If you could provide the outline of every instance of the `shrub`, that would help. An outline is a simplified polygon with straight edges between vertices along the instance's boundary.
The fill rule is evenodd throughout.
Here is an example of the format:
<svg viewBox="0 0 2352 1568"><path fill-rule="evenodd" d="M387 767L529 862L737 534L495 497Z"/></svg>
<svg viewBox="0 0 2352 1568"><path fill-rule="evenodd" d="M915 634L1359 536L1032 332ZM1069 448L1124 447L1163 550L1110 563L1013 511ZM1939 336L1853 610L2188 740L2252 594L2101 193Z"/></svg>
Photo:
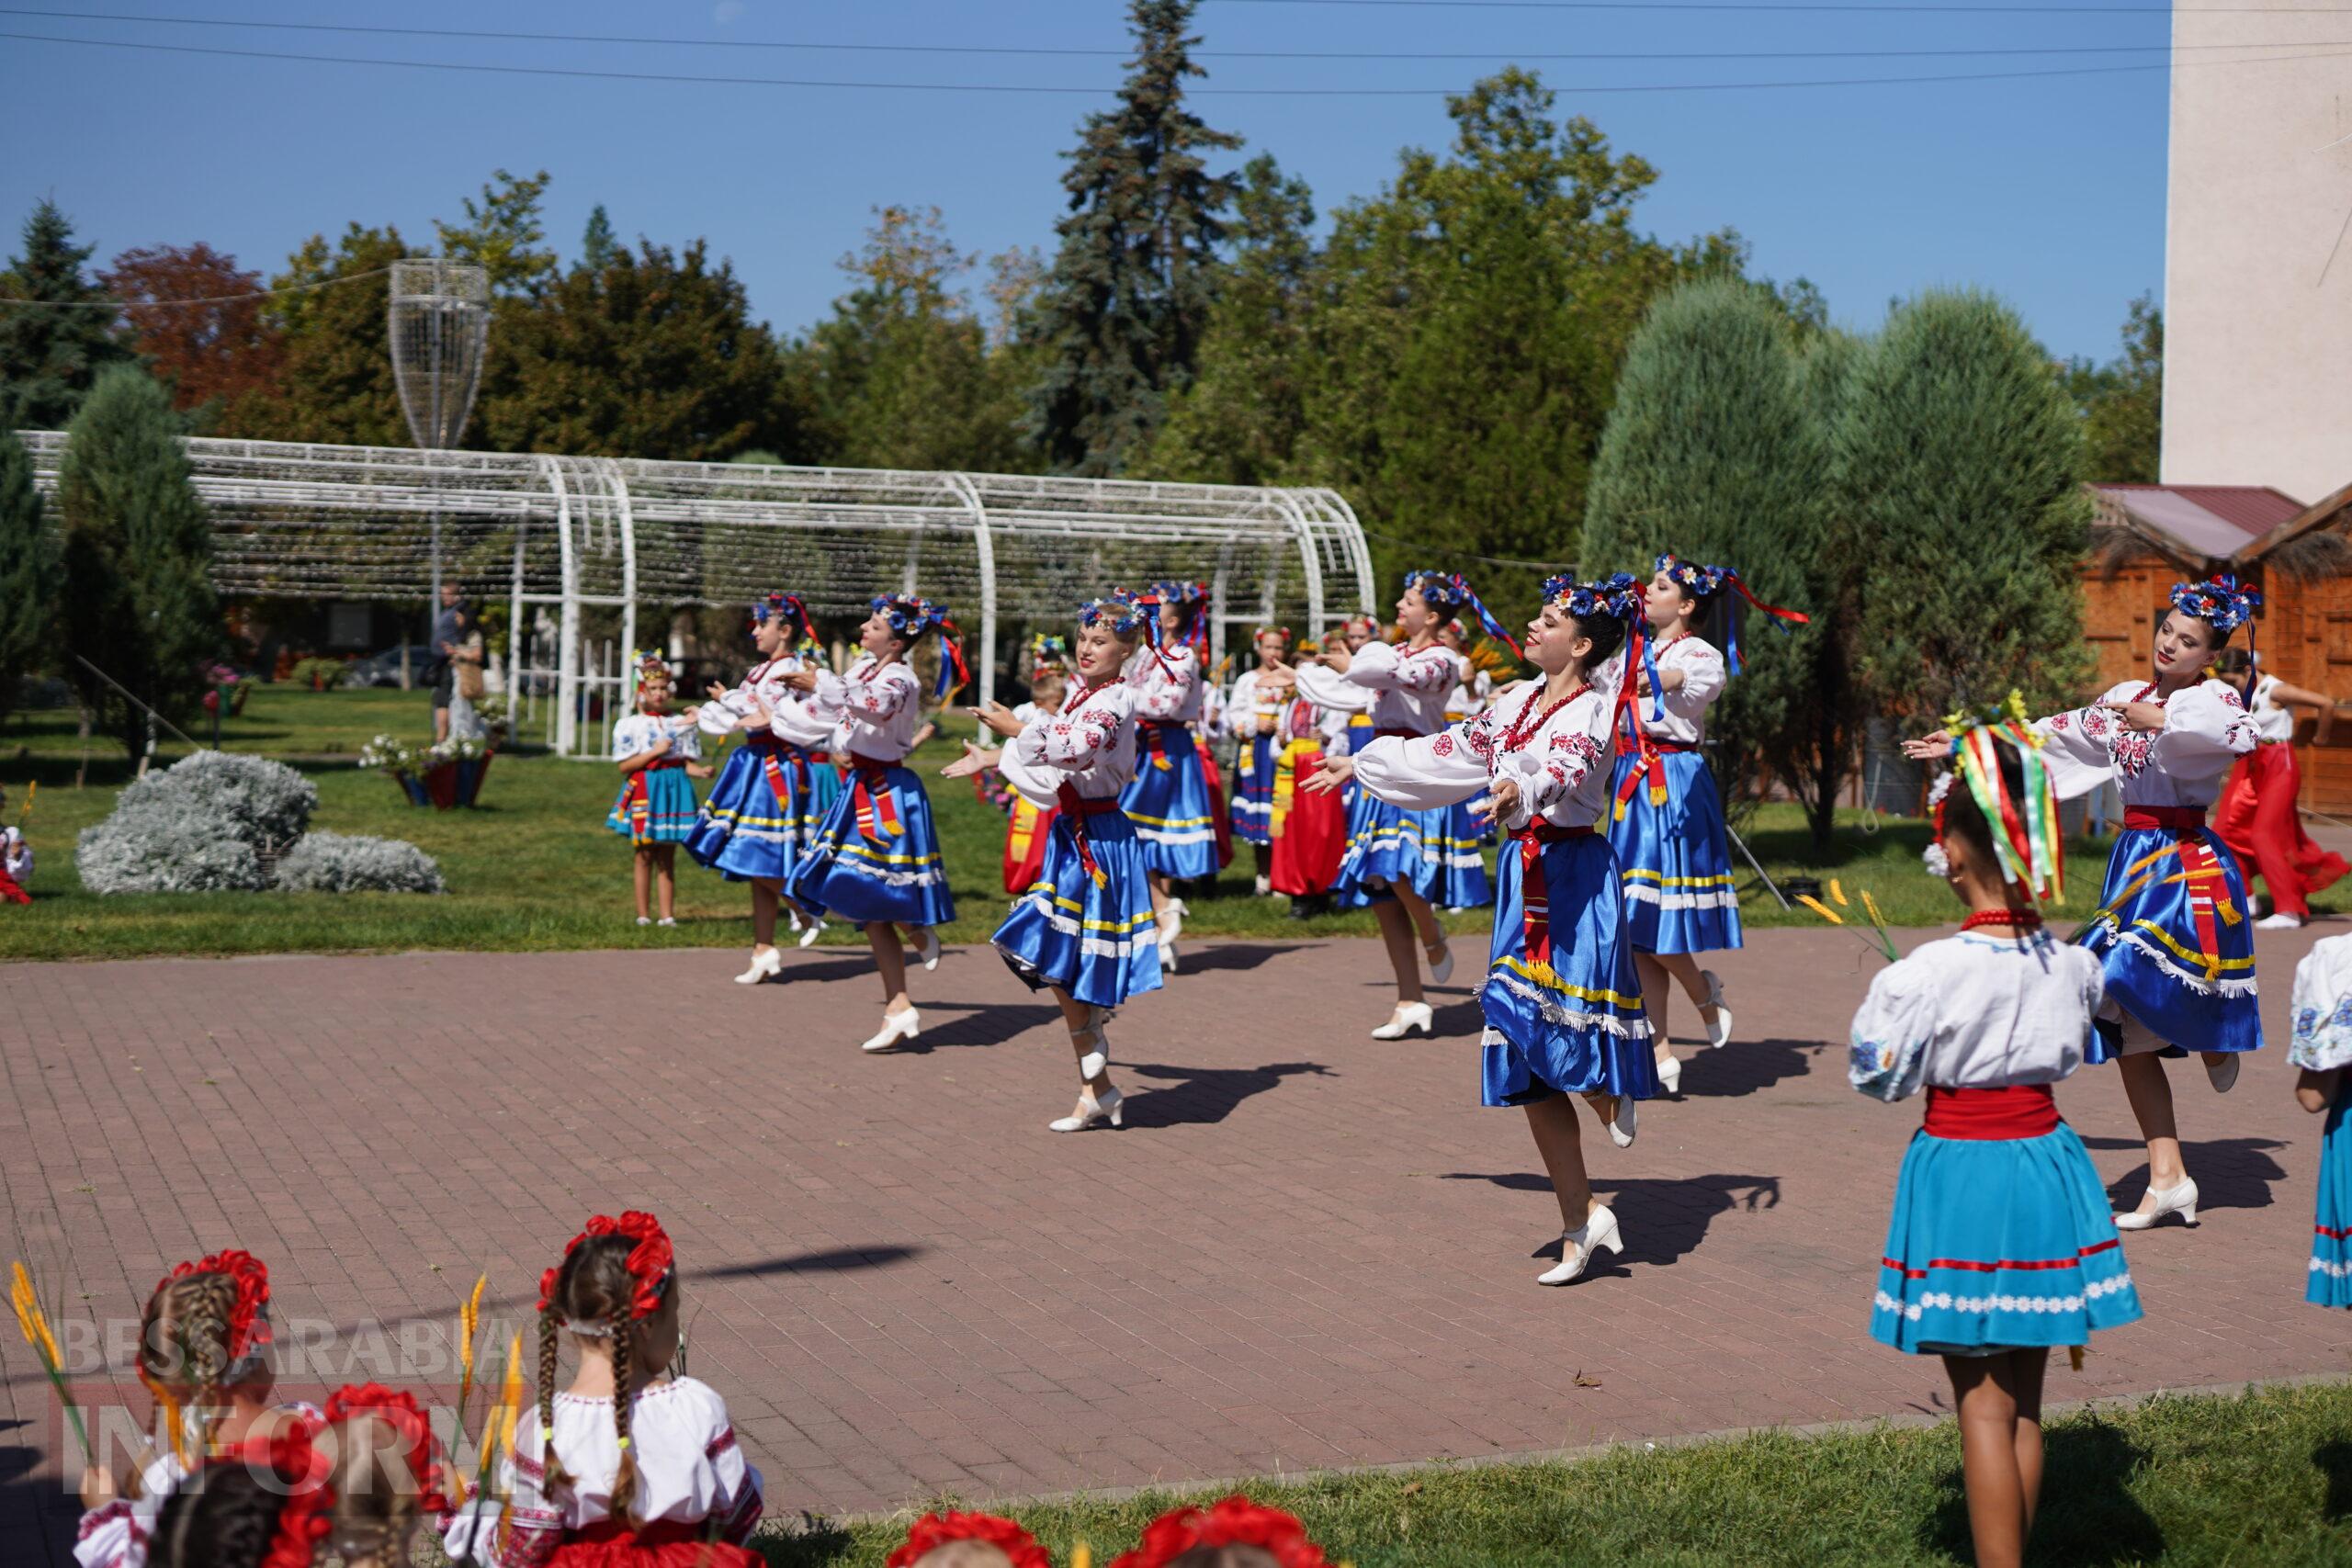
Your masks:
<svg viewBox="0 0 2352 1568"><path fill-rule="evenodd" d="M277 866L277 886L285 891L340 893L366 891L440 894L447 889L436 863L419 848L401 840L320 832L307 836L284 856Z"/></svg>
<svg viewBox="0 0 2352 1568"><path fill-rule="evenodd" d="M302 834L318 802L315 787L294 768L265 759L209 750L197 752L166 769L147 775L123 789L115 811L118 817L160 806L171 811L207 814L217 819L219 834L240 840L254 850L289 844Z"/></svg>
<svg viewBox="0 0 2352 1568"><path fill-rule="evenodd" d="M77 843L77 868L85 889L98 895L264 890L268 886L254 846L224 831L218 817L191 795L159 794L127 807L120 806L104 821L84 830Z"/></svg>
<svg viewBox="0 0 2352 1568"><path fill-rule="evenodd" d="M288 669L287 683L307 686L318 684L332 688L339 684L347 667L347 661L332 657L312 655L299 660Z"/></svg>

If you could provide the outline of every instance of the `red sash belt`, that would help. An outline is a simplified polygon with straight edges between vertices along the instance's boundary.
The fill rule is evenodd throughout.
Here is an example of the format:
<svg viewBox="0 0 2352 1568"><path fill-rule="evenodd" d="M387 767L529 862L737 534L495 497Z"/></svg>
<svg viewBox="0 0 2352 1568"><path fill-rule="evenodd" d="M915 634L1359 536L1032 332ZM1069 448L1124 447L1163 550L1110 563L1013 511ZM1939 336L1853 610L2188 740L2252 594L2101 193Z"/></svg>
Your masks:
<svg viewBox="0 0 2352 1568"><path fill-rule="evenodd" d="M746 739L745 746L762 759L762 767L781 816L792 824L797 838L800 830L800 812L794 811L795 790L803 801L807 798L810 782L808 753L803 749L776 738L772 731L761 731ZM784 763L788 761L794 771L793 784L787 785L784 774Z"/></svg>
<svg viewBox="0 0 2352 1568"><path fill-rule="evenodd" d="M1191 739L1189 727L1178 721L1145 720L1139 724L1137 733L1137 749L1150 756L1153 766L1164 772L1171 767L1167 751L1169 733L1172 731L1183 735L1189 746Z"/></svg>
<svg viewBox="0 0 2352 1568"><path fill-rule="evenodd" d="M656 772L678 770L685 766L685 760L665 756L649 762L629 774L623 792L623 798L633 840L646 839L650 815L650 791L646 776Z"/></svg>
<svg viewBox="0 0 2352 1568"><path fill-rule="evenodd" d="M1687 743L1653 740L1645 734L1638 750L1638 762L1619 784L1614 800L1612 819L1623 821L1635 790L1646 780L1650 803L1654 807L1665 806L1669 797L1661 760L1664 754L1689 752L1697 749Z"/></svg>
<svg viewBox="0 0 2352 1568"><path fill-rule="evenodd" d="M1522 864L1521 890L1523 949L1529 964L1549 964L1548 890L1539 864L1544 845L1593 836L1597 829L1593 826L1562 827L1539 818L1513 835L1520 847Z"/></svg>
<svg viewBox="0 0 2352 1568"><path fill-rule="evenodd" d="M1928 1088L1924 1129L1929 1135L1948 1139L1985 1141L2029 1138L2047 1134L2060 1124L2052 1085L2021 1085L1995 1088Z"/></svg>
<svg viewBox="0 0 2352 1568"><path fill-rule="evenodd" d="M1057 787L1057 796L1062 819L1068 822L1076 843L1083 867L1098 887L1107 886L1107 874L1097 863L1091 845L1086 819L1118 812L1121 808L1117 796L1084 797L1078 795L1073 784L1066 780Z"/></svg>
<svg viewBox="0 0 2352 1568"><path fill-rule="evenodd" d="M857 830L866 840L878 843L901 835L904 830L888 777L889 771L900 764L851 752L851 763L855 781L853 786L853 804Z"/></svg>
<svg viewBox="0 0 2352 1568"><path fill-rule="evenodd" d="M2127 830L2166 830L2179 832L2196 831L2205 827L2207 815L2204 808L2193 807L2129 807L2125 810L2124 826Z"/></svg>

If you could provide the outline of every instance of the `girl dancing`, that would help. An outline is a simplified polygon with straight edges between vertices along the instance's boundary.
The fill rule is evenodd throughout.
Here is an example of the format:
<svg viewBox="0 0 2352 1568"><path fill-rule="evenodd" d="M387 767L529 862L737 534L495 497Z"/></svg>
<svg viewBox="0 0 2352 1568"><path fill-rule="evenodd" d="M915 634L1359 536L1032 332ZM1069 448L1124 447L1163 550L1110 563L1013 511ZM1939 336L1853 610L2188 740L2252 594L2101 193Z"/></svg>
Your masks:
<svg viewBox="0 0 2352 1568"><path fill-rule="evenodd" d="M2336 702L2327 695L2262 675L2253 680L2247 705L2258 739L2256 750L2240 761L2222 792L2214 814L2214 829L2237 857L2242 870L2263 878L2274 910L2256 922L2260 929L2295 929L2309 920L2308 895L2329 886L2347 873L2345 858L2319 847L2305 834L2297 805L2301 777L2292 740L2295 705L2318 709L2316 744L2327 744ZM2224 664L2233 682L2240 684L2260 666L2252 650L2231 649Z"/></svg>
<svg viewBox="0 0 2352 1568"><path fill-rule="evenodd" d="M1134 687L1140 761L1121 801L1144 847L1163 969L1173 972L1185 904L1171 892L1170 883L1214 877L1220 867L1214 815L1219 806L1209 791L1201 750L1192 728L1201 718L1204 689L1204 610L1209 591L1199 582L1160 582L1136 602L1156 611L1156 636L1136 652L1127 678Z"/></svg>

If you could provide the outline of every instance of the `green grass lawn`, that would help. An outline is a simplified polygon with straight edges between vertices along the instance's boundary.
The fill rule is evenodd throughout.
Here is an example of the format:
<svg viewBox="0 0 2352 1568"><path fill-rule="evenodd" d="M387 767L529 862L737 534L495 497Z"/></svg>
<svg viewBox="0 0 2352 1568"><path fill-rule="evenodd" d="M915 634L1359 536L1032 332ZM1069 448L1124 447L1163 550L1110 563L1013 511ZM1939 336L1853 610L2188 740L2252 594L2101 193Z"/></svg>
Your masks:
<svg viewBox="0 0 2352 1568"><path fill-rule="evenodd" d="M1950 1420L1925 1429L1883 1428L1811 1438L1778 1433L1668 1449L1623 1448L1582 1461L1351 1476L1250 1488L1252 1496L1298 1513L1332 1561L1371 1568L1553 1568L1565 1564L1946 1564L1971 1561L1956 1427ZM2123 1410L2068 1416L2047 1427L2047 1478L2028 1561L2056 1564L2345 1564L2352 1550L2352 1385L2267 1390L2238 1397L2157 1398ZM1163 1494L1118 1502L1086 1500L1009 1510L1063 1562L1073 1541L1088 1541L1099 1568L1180 1497ZM879 1564L906 1530L903 1519L758 1542L780 1568L866 1568Z"/></svg>
<svg viewBox="0 0 2352 1568"><path fill-rule="evenodd" d="M263 684L221 735L225 749L284 757L312 777L321 796L313 828L411 840L441 862L448 896L226 894L96 897L83 892L72 861L75 835L105 816L130 770L117 744L93 740L87 787L73 788L81 753L69 713L17 714L0 728L0 778L17 812L32 780L40 785L28 832L39 854L32 908L0 912L0 959L413 949L542 950L630 945L729 945L749 942L746 893L681 859L678 928L639 930L629 900L628 847L602 825L619 780L611 766L512 750L496 759L478 809L443 813L410 807L395 782L346 761L377 732L429 739L429 700L419 691L317 692ZM1932 924L1952 918L1946 890L1919 868L1927 824L1849 815L1831 855L1815 859L1795 807L1770 804L1755 813L1748 841L1773 874L1838 876L1850 897L1868 886L1893 924ZM984 941L1004 910L1000 864L1004 819L960 781L935 781L933 794L961 918L945 933L949 941ZM1250 897L1245 853L1214 886L1193 892L1188 931L1204 935L1372 934L1368 911L1290 922L1284 900ZM2072 846L2070 907L2086 913L2096 900L2105 845L2086 840ZM1743 897L1743 918L1752 926L1818 923L1804 910L1784 914L1759 887ZM916 764L928 773L957 753L956 741L941 738L918 753ZM1487 931L1485 911L1446 917L1457 932ZM2342 886L2318 900L2319 908L2346 908ZM187 752L175 742L157 755L165 763Z"/></svg>

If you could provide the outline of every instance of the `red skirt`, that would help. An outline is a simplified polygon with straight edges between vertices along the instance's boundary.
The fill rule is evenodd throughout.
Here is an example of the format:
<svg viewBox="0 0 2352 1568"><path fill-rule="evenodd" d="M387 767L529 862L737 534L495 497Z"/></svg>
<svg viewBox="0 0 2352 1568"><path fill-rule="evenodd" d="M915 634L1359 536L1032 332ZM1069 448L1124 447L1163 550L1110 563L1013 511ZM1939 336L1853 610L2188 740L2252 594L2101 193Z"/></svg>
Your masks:
<svg viewBox="0 0 2352 1568"><path fill-rule="evenodd" d="M1231 863L1233 854L1228 811L1225 810L1220 772L1211 747L1204 741L1198 748L1208 798L1215 808L1212 812L1218 866L1221 870Z"/></svg>
<svg viewBox="0 0 2352 1568"><path fill-rule="evenodd" d="M1295 784L1274 840L1270 879L1273 890L1296 897L1316 897L1329 892L1335 884L1347 842L1346 814L1340 791L1311 791L1300 786L1318 770L1323 751L1317 747L1300 747L1294 755Z"/></svg>

